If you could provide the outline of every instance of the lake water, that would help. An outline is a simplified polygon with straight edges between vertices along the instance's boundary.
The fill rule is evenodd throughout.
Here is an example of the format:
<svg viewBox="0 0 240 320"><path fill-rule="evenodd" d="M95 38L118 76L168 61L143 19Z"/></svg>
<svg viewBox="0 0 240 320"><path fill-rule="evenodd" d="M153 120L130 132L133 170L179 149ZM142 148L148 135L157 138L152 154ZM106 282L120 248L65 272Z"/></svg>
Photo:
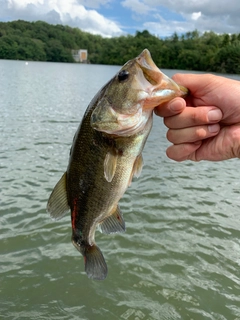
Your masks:
<svg viewBox="0 0 240 320"><path fill-rule="evenodd" d="M46 205L50 192L67 167L69 152L73 136L88 104L98 89L116 73L119 67L107 66L29 62L27 66L24 61L0 61L0 260L0 319L25 319L138 320L168 320L187 319L240 320L240 175L238 171L239 163L237 159L216 163L206 162L194 163L190 162L178 163L169 160L165 154L168 143L165 137L166 130L160 118L154 117L154 126L143 153L145 165L141 177L133 182L121 201L120 205L125 218L127 230L125 234L107 236L96 231L96 240L106 259L109 271L107 279L101 282L88 279L84 271L83 258L71 243L71 224L69 215L57 222L52 221L46 211ZM165 70L170 76L175 72Z"/></svg>

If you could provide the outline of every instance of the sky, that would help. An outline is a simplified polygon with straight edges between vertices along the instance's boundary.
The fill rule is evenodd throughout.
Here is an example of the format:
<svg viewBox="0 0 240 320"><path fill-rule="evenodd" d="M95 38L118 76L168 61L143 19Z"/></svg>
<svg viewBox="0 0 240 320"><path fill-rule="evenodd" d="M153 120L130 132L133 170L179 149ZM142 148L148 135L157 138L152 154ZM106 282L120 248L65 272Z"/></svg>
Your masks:
<svg viewBox="0 0 240 320"><path fill-rule="evenodd" d="M42 20L52 24L61 24L79 28L84 31L94 34L98 34L104 37L111 37L129 34L133 35L138 31L148 30L152 34L162 38L169 37L176 31L179 35L196 29L201 32L212 31L219 34L224 33L240 33L240 0L0 0L0 21L4 22L16 20L20 19L28 21L33 21Z"/></svg>

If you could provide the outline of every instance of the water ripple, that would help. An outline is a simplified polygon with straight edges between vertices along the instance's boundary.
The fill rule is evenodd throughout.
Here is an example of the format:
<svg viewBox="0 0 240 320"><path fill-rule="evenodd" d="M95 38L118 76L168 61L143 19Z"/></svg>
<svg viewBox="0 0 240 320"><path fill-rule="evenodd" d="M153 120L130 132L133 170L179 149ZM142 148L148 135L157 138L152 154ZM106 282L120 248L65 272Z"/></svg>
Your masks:
<svg viewBox="0 0 240 320"><path fill-rule="evenodd" d="M127 229L126 234L106 235L96 232L96 241L105 256L109 270L108 278L103 282L90 281L85 275L83 258L71 243L71 224L69 215L57 222L52 221L46 212L47 199L53 187L66 169L73 136L88 102L101 85L119 68L115 67L62 64L29 63L28 68L21 62L0 61L0 66L9 76L1 80L2 87L0 130L0 174L1 178L0 195L0 257L1 261L0 272L1 287L0 292L0 318L7 319L101 319L149 320L158 319L240 320L239 304L240 276L240 225L239 221L240 201L240 183L236 174L237 160L220 163L199 162L176 163L166 158L165 151L168 145L165 136L166 130L159 119L155 117L154 126L143 154L145 164L140 179L135 179L120 203Z"/></svg>

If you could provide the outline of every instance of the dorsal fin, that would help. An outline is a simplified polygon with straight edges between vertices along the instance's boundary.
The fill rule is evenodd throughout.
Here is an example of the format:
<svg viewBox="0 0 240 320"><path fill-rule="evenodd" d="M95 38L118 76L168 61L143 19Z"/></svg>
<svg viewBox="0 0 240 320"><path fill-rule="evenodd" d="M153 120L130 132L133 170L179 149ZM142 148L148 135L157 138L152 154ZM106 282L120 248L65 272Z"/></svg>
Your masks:
<svg viewBox="0 0 240 320"><path fill-rule="evenodd" d="M67 176L66 172L65 172L54 188L49 198L47 206L47 211L49 212L52 219L57 220L61 219L69 210L68 199L67 200L66 180Z"/></svg>

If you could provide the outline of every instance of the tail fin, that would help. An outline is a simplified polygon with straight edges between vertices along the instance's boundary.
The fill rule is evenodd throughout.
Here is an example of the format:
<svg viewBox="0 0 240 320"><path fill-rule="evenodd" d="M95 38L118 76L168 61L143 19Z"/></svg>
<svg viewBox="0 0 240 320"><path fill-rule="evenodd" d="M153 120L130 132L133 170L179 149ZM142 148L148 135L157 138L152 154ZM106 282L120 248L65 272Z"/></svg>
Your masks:
<svg viewBox="0 0 240 320"><path fill-rule="evenodd" d="M84 258L85 264L85 270L87 274L88 277L97 280L103 280L106 278L108 271L106 262L100 249L95 244L91 246L86 247Z"/></svg>
<svg viewBox="0 0 240 320"><path fill-rule="evenodd" d="M73 244L77 249L84 257L85 266L85 270L87 274L88 277L95 280L103 280L106 278L108 271L106 262L101 251L96 244L91 245L87 244L83 245L83 243L81 244L72 237L72 242Z"/></svg>

